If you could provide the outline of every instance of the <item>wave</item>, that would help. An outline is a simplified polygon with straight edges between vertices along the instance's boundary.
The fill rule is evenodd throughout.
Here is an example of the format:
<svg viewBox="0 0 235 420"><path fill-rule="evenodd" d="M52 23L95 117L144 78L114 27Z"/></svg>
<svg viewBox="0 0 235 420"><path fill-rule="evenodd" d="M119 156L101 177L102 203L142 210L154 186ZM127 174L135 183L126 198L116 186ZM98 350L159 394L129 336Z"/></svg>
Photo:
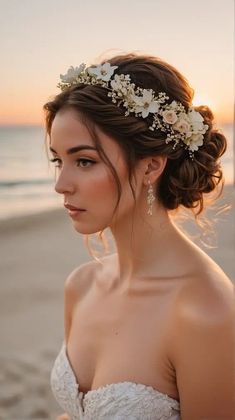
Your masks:
<svg viewBox="0 0 235 420"><path fill-rule="evenodd" d="M40 185L49 185L53 182L52 181L51 179L33 179L25 180L27 179L20 180L10 180L0 181L0 188L9 188L19 186L23 186Z"/></svg>

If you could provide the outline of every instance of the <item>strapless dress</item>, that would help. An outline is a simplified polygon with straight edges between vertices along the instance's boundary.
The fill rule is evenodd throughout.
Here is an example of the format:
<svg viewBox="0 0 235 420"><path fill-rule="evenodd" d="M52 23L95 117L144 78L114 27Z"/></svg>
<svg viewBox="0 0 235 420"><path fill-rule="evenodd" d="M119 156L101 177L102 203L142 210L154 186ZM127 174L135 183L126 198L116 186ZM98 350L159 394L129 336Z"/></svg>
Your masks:
<svg viewBox="0 0 235 420"><path fill-rule="evenodd" d="M86 393L79 391L79 386L67 354L66 345L64 340L61 350L54 363L51 373L51 387L54 395L58 403L61 407L69 416L71 420L180 420L180 405L178 401L159 391L150 386L139 383L125 381L102 386L97 389L90 390Z"/></svg>

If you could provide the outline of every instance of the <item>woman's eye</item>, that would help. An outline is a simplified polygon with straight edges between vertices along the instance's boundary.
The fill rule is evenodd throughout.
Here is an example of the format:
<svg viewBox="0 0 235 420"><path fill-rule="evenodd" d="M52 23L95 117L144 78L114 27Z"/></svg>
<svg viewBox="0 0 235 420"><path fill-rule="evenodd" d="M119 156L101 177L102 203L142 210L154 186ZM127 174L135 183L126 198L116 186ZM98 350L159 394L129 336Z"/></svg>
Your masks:
<svg viewBox="0 0 235 420"><path fill-rule="evenodd" d="M78 167L79 165L81 168L85 168L91 166L93 164L95 164L95 161L89 159L81 158L76 161ZM62 164L62 163L61 159L57 158L49 159L51 160L49 161L53 163L57 162L58 163L54 166L60 168L61 168Z"/></svg>
<svg viewBox="0 0 235 420"><path fill-rule="evenodd" d="M54 159L50 159L50 162L54 163L57 162L57 166L56 164L55 167L61 167L61 163L62 163L60 159L58 158L52 158Z"/></svg>
<svg viewBox="0 0 235 420"><path fill-rule="evenodd" d="M77 162L78 166L84 167L82 168L88 167L95 163L95 162L89 159L78 159ZM82 165L79 164L82 163ZM85 166L84 164L85 162Z"/></svg>

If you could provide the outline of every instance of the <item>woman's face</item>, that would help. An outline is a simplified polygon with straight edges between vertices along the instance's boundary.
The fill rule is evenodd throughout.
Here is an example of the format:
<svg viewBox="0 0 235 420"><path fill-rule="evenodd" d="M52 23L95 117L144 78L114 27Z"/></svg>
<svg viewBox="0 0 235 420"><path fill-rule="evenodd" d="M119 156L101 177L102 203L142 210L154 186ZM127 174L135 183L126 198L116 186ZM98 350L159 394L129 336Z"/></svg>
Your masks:
<svg viewBox="0 0 235 420"><path fill-rule="evenodd" d="M100 158L87 128L79 119L78 115L71 108L57 113L52 125L51 134L50 150L56 162L57 170L57 179L55 187L56 192L64 196L64 203L83 211L68 211L73 221L75 229L79 232L85 234L91 234L102 230L111 225L115 221L112 218L113 213L118 197L117 186L109 167ZM116 221L126 216L133 209L134 203L133 197L129 183L127 168L119 146L111 137L98 130L100 142L106 154L115 168L121 183L122 193L115 220Z"/></svg>

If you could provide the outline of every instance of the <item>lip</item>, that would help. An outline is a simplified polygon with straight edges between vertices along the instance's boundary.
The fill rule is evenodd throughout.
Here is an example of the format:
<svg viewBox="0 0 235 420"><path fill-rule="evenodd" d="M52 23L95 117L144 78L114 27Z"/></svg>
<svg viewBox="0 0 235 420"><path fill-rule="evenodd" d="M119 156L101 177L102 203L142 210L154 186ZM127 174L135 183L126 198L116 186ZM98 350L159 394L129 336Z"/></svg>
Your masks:
<svg viewBox="0 0 235 420"><path fill-rule="evenodd" d="M79 208L74 206L67 203L66 204L65 202L64 207L71 211L85 211L85 209Z"/></svg>
<svg viewBox="0 0 235 420"><path fill-rule="evenodd" d="M69 216L73 219L76 220L79 218L82 213L86 211L85 209L81 209L74 206L70 204L66 203L65 202L64 206L68 211Z"/></svg>
<svg viewBox="0 0 235 420"><path fill-rule="evenodd" d="M68 213L71 218L75 220L76 220L86 211L84 210L78 210L78 209L76 210L72 209L74 210L68 209Z"/></svg>

